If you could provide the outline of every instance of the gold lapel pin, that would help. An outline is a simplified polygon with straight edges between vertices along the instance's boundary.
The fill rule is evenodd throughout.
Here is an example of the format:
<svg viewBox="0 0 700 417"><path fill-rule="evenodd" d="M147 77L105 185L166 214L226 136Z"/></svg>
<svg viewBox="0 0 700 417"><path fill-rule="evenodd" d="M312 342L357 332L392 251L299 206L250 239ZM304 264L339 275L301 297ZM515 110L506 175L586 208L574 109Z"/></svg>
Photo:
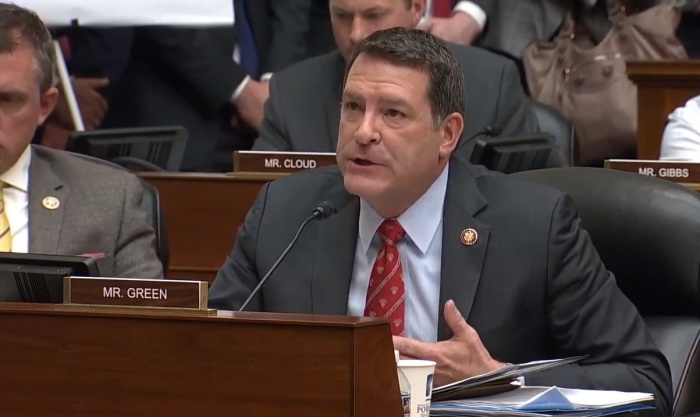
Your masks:
<svg viewBox="0 0 700 417"><path fill-rule="evenodd" d="M60 201L55 197L51 196L47 196L42 200L42 204L46 209L53 210L57 209L60 205Z"/></svg>
<svg viewBox="0 0 700 417"><path fill-rule="evenodd" d="M471 228L466 228L468 229L464 229L461 233L460 239L462 243L463 244L467 246L471 246L475 244L477 242L478 238L478 234L476 230Z"/></svg>

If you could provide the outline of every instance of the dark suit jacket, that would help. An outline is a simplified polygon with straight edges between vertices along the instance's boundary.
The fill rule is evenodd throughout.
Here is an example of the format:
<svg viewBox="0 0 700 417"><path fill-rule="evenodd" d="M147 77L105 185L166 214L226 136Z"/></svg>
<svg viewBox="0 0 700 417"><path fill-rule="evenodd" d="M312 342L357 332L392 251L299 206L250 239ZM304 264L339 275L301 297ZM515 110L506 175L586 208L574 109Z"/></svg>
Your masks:
<svg viewBox="0 0 700 417"><path fill-rule="evenodd" d="M690 59L700 59L700 14L685 13L683 16L677 32L679 38L686 49Z"/></svg>
<svg viewBox="0 0 700 417"><path fill-rule="evenodd" d="M143 190L140 180L134 175L107 162L88 157L34 145L29 172L28 203L29 225L29 252L45 254L74 255L101 253L106 256L96 261L101 275L109 277L162 278L162 267L155 250L155 234L141 205ZM42 200L49 196L57 198L60 203L56 209L50 210L44 207Z"/></svg>
<svg viewBox="0 0 700 417"><path fill-rule="evenodd" d="M329 4L329 0L311 0L311 10L310 29L307 40L308 44L308 57L313 57L325 54L336 50L337 46L334 38L330 19Z"/></svg>
<svg viewBox="0 0 700 417"><path fill-rule="evenodd" d="M490 172L452 158L444 207L440 305L451 299L478 333L492 356L500 361L515 362L588 354L583 362L528 377L527 384L652 392L659 408L666 416L671 395L670 373L666 359L657 349L636 309L619 290L613 277L604 267L586 232L582 231L573 200L559 191ZM342 177L335 166L283 178L265 186L238 233L235 246L209 291L210 308L238 309L292 238L300 224L320 201L332 200L338 212L328 219L311 223L249 308L257 311L346 315L358 231L359 199L345 192ZM461 245L460 232L473 227L478 233L478 242L472 246ZM440 309L438 340L452 337Z"/></svg>
<svg viewBox="0 0 700 417"><path fill-rule="evenodd" d="M265 72L276 72L285 68L308 57L308 39L311 23L312 0L248 0L246 1L257 48L260 54L260 68ZM236 15L241 14L240 2L235 1Z"/></svg>
<svg viewBox="0 0 700 417"><path fill-rule="evenodd" d="M92 77L97 78L106 77L112 82L119 81L128 62L132 41L133 31L128 28L93 28L77 26L57 30L57 36L66 35L69 41L71 52L71 59L67 62L70 74L80 77Z"/></svg>
<svg viewBox="0 0 700 417"><path fill-rule="evenodd" d="M237 149L250 149L254 137L235 132L230 124L233 108L230 103L234 91L248 75L243 67L232 60L237 34L235 27L206 28L162 27L133 27L133 42L130 59L123 76L116 86L103 127L134 127L176 125L186 126L190 134L182 167L182 171L230 171L232 162L231 151ZM305 56L309 0L248 1L250 21L256 42L262 72L275 72L301 59ZM240 2L235 1L236 13L241 14Z"/></svg>
<svg viewBox="0 0 700 417"><path fill-rule="evenodd" d="M253 149L260 150L315 152L335 152L336 148L340 118L340 105L345 67L345 62L339 51L304 61L276 74L271 80L269 100L266 104L261 136L256 140ZM516 67L506 59L478 48L450 45L451 49L460 62L465 75L465 96L466 114L465 127L462 138L469 138L486 127L495 125L503 129L503 135L531 133L538 130L538 125L529 101L522 89ZM460 153L470 156L475 140L460 148Z"/></svg>
<svg viewBox="0 0 700 417"><path fill-rule="evenodd" d="M162 27L139 27L133 29L133 43L129 62L111 97L109 110L102 127L136 127L182 125L189 130L189 138L182 167L183 171L215 171L215 159L219 142L234 142L237 148L249 148L250 142L235 135L230 125L232 108L229 103L235 89L246 76L245 71L232 60L235 39L234 28L210 28L206 29Z"/></svg>

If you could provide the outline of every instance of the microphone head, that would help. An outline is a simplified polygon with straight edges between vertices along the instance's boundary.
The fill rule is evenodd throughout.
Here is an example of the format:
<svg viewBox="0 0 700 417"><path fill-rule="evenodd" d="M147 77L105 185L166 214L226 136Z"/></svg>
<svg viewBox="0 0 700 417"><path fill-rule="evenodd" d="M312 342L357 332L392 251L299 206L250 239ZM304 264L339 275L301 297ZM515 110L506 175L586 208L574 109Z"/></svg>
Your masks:
<svg viewBox="0 0 700 417"><path fill-rule="evenodd" d="M487 126L485 129L486 134L489 136L497 136L501 134L502 132L502 128L501 130L500 126L494 125L490 125L492 126Z"/></svg>
<svg viewBox="0 0 700 417"><path fill-rule="evenodd" d="M333 203L329 201L323 201L317 205L314 209L312 214L319 220L325 219L331 216L336 213L336 209Z"/></svg>

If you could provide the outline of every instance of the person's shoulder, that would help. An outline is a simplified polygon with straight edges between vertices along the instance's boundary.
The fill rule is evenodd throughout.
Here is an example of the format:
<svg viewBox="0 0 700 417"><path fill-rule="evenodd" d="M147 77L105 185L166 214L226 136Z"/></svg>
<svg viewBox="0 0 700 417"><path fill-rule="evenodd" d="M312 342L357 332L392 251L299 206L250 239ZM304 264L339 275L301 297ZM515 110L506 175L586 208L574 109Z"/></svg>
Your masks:
<svg viewBox="0 0 700 417"><path fill-rule="evenodd" d="M292 223L299 222L311 214L312 210L322 202L329 201L337 208L344 206L348 201L350 196L345 190L342 176L337 166L330 166L305 171L282 177L272 182L267 187L261 204L264 209L266 221L274 223Z"/></svg>
<svg viewBox="0 0 700 417"><path fill-rule="evenodd" d="M673 122L679 120L681 121L692 122L693 125L700 125L700 121L698 121L700 118L700 94L690 99L682 106L675 109L669 116L669 120Z"/></svg>
<svg viewBox="0 0 700 417"><path fill-rule="evenodd" d="M311 192L317 189L325 190L331 187L343 184L343 178L337 165L332 165L303 171L290 175L282 177L272 182L269 187L271 192L293 192L298 189L305 189Z"/></svg>
<svg viewBox="0 0 700 417"><path fill-rule="evenodd" d="M336 76L335 68L344 68L344 61L339 51L333 51L328 53L303 60L292 65L274 74L272 78L276 78L277 83L284 83L285 86L291 85L295 85L299 88L302 88L309 84L319 83L319 78L328 77L329 79Z"/></svg>
<svg viewBox="0 0 700 417"><path fill-rule="evenodd" d="M487 199L493 199L503 201L517 201L517 207L522 208L525 206L530 206L537 209L550 205L551 206L555 205L563 195L563 192L553 187L537 183L518 176L505 174L498 172L489 170L482 166L476 165L460 160L471 173L475 180L480 191L485 194Z"/></svg>
<svg viewBox="0 0 700 417"><path fill-rule="evenodd" d="M449 48L454 55L459 59L462 65L475 66L481 67L486 66L493 68L503 68L509 66L515 66L514 62L505 57L480 47L470 46L466 46L452 43L448 43Z"/></svg>
<svg viewBox="0 0 700 417"><path fill-rule="evenodd" d="M93 184L98 187L117 186L126 184L137 178L134 174L119 166L110 162L92 157L61 150L57 150L37 145L32 145L34 157L50 165L52 171L61 177L66 182L81 184Z"/></svg>

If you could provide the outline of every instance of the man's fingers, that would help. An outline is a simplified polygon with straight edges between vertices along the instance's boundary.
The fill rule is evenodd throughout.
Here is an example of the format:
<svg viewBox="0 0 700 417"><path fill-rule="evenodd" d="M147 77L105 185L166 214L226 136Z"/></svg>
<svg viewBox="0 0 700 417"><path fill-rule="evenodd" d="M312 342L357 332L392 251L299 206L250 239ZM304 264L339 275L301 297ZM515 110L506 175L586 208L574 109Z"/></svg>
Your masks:
<svg viewBox="0 0 700 417"><path fill-rule="evenodd" d="M453 300L449 300L445 305L444 312L445 321L453 332L455 338L459 338L468 337L473 330L467 323L461 313L457 308Z"/></svg>
<svg viewBox="0 0 700 417"><path fill-rule="evenodd" d="M399 351L400 355L425 360L436 360L436 353L434 344L422 342L416 340L398 336L394 336L393 339L394 348Z"/></svg>

